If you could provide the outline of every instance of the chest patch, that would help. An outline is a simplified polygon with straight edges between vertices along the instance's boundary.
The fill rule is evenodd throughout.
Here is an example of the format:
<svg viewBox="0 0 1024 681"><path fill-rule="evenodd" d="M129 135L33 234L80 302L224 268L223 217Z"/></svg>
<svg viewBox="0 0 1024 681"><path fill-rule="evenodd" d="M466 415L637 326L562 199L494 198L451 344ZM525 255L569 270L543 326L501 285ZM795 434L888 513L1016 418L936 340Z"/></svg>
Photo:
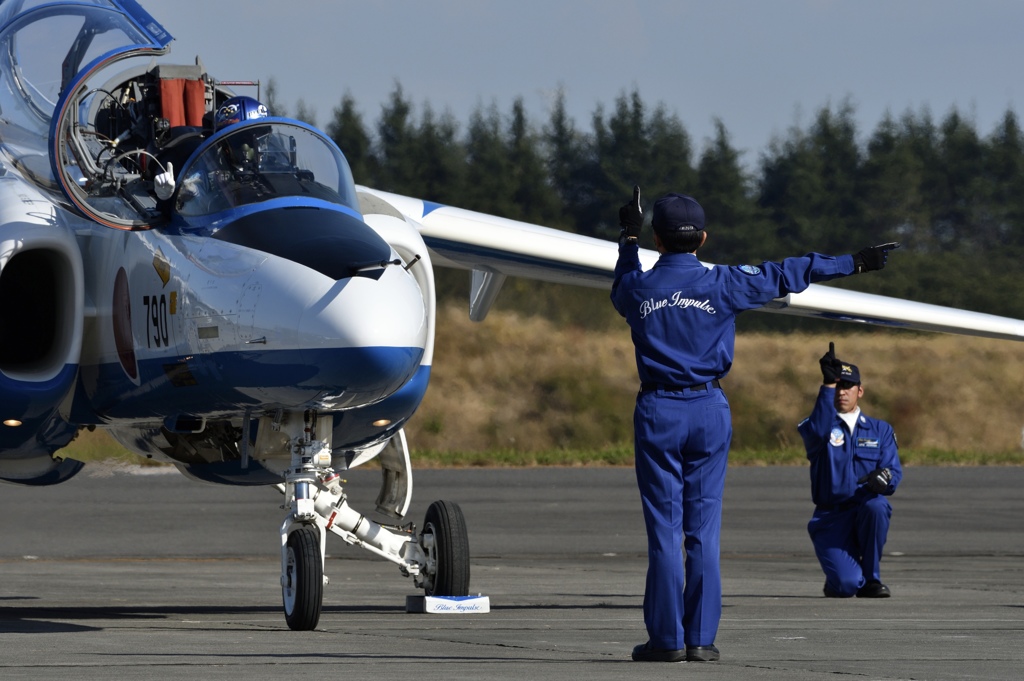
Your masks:
<svg viewBox="0 0 1024 681"><path fill-rule="evenodd" d="M857 438L857 447L874 448L879 448L880 446L879 440L875 438Z"/></svg>
<svg viewBox="0 0 1024 681"><path fill-rule="evenodd" d="M837 427L832 429L830 436L829 441L832 446L841 447L845 442L845 433L841 428Z"/></svg>

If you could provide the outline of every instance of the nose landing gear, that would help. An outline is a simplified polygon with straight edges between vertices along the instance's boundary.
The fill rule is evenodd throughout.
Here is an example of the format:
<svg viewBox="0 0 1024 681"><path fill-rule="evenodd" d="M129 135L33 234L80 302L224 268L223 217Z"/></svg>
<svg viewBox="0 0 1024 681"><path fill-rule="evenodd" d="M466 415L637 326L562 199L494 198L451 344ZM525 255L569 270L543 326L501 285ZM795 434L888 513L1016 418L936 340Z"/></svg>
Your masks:
<svg viewBox="0 0 1024 681"><path fill-rule="evenodd" d="M330 466L330 448L325 439L314 440L315 420L307 415L305 432L294 440L292 467L286 472L285 483L277 486L284 495L289 513L281 526L281 586L286 622L291 630L314 630L318 624L322 608L323 590L328 581L323 572L327 532L338 535L347 543L362 547L396 564L403 575L413 577L415 586L423 589L427 596L468 596L470 574L468 533L462 511L453 501L436 501L428 507L420 534L411 524L404 527L380 525L350 508L337 473ZM411 472L402 436L403 456L391 458L385 480L403 479L411 492ZM408 504L388 504L382 509L392 515L403 516ZM382 492L382 497L390 498L396 495Z"/></svg>
<svg viewBox="0 0 1024 681"><path fill-rule="evenodd" d="M323 545L326 530L341 536L347 543L358 545L397 564L403 575L413 577L415 586L423 589L427 596L465 596L469 594L470 568L468 535L462 511L456 503L442 500L433 502L426 513L422 532L417 536L413 528L385 527L365 518L351 509L343 497L329 506L330 514L320 515L321 497L332 495L324 489L317 497L317 517L312 524L296 526L293 516L289 516L282 528L286 538L283 547L281 584L286 622L291 630L314 630L318 624L322 608L323 588L328 581L324 574Z"/></svg>

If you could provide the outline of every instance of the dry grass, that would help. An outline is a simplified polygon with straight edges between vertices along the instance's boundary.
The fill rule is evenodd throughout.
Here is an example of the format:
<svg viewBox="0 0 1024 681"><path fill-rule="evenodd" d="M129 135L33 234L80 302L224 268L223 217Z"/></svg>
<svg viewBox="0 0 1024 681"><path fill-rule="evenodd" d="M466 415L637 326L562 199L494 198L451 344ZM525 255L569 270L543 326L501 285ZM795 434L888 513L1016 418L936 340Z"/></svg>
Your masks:
<svg viewBox="0 0 1024 681"><path fill-rule="evenodd" d="M537 451L567 447L582 448L601 447L630 440L632 427L632 403L636 388L636 371L628 332L592 333L576 327L558 327L541 318L528 318L512 313L493 313L482 325L470 322L465 310L449 307L440 311L431 383L426 398L408 428L417 449L474 451L511 449Z"/></svg>
<svg viewBox="0 0 1024 681"><path fill-rule="evenodd" d="M882 330L853 333L841 337L809 334L744 334L737 337L734 368L723 382L733 408L735 450L770 452L801 449L795 426L810 411L821 380L817 360L834 340L838 356L861 367L865 392L862 405L866 413L892 422L903 449L963 452L1021 452L1024 423L1024 344L939 334L917 334ZM432 383L422 407L406 429L416 450L473 452L510 449L522 452L621 448L630 442L633 401L638 383L629 332L625 326L605 332L558 326L509 312L492 313L483 325L471 323L462 308L448 307L440 311Z"/></svg>
<svg viewBox="0 0 1024 681"><path fill-rule="evenodd" d="M795 425L809 410L821 380L817 360L827 350L829 340L835 340L837 356L860 366L865 393L861 404L865 412L892 423L902 448L922 450L932 449L964 452L1021 450L1024 421L1024 345L1013 342L935 334L917 334L878 331L837 338L804 334L784 336L747 335L737 339L737 360L726 386L734 405L734 418L748 429L751 418ZM774 429L780 445L799 444L795 431L791 427Z"/></svg>

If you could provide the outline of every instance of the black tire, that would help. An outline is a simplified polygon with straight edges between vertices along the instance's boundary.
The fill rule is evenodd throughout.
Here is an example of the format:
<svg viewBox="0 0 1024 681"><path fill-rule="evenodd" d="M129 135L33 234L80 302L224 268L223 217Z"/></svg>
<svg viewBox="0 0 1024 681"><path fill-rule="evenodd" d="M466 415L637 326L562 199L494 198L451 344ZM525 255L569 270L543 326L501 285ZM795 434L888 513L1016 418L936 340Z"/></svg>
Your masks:
<svg viewBox="0 0 1024 681"><path fill-rule="evenodd" d="M314 630L318 623L321 611L323 592L323 568L321 558L319 537L317 531L308 527L302 527L290 533L286 544L287 556L287 565L282 587L285 618L290 629L298 631Z"/></svg>
<svg viewBox="0 0 1024 681"><path fill-rule="evenodd" d="M428 509L425 517L423 533L433 535L433 545L429 552L435 566L434 573L425 581L424 589L427 596L466 596L469 592L470 570L468 534L463 514L459 506L453 502L435 501Z"/></svg>

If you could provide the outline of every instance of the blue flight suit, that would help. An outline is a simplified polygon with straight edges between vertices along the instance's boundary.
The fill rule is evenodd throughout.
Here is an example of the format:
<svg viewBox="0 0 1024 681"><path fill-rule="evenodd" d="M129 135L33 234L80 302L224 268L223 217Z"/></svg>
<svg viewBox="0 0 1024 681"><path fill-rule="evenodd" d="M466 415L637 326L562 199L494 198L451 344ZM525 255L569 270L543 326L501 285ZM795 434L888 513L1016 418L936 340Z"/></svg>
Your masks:
<svg viewBox="0 0 1024 681"><path fill-rule="evenodd" d="M854 273L853 257L814 254L756 265L704 267L693 253L665 253L649 271L642 271L636 241L621 242L610 299L631 328L641 388L634 411L635 465L648 539L649 559L643 614L653 648L675 650L714 644L721 614L721 582L719 566L719 544L722 496L732 429L730 408L725 394L710 382L726 376L733 361L736 314L763 306L772 299L806 289L809 284ZM681 559L685 536L686 560Z"/></svg>
<svg viewBox="0 0 1024 681"><path fill-rule="evenodd" d="M841 597L853 596L868 582L880 582L879 565L890 522L892 508L886 497L894 492L903 477L894 432L888 423L859 413L853 433L840 417L834 403L835 387L821 386L812 414L797 426L803 439L810 464L812 498L816 507L807 528L826 578L826 591ZM871 492L857 481L877 468L889 468L893 476L887 490L881 495Z"/></svg>

